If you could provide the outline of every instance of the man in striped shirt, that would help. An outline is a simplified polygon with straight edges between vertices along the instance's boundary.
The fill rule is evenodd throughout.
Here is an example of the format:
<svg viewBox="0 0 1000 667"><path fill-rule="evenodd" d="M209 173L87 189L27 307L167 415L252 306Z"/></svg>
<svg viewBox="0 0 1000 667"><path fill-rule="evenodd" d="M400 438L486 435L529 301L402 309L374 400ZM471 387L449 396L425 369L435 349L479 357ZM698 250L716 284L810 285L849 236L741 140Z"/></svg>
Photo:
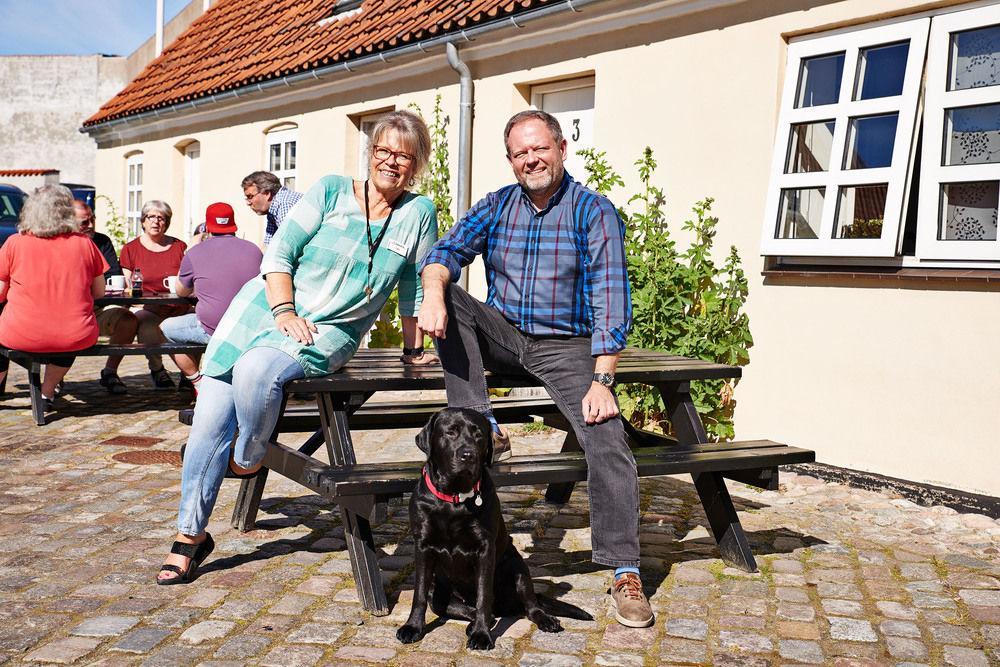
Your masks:
<svg viewBox="0 0 1000 667"><path fill-rule="evenodd" d="M288 189L281 185L281 181L274 174L264 171L255 171L244 178L241 184L247 204L257 215L266 216L266 224L263 243L266 247L292 207L302 198L302 194Z"/></svg>
<svg viewBox="0 0 1000 667"><path fill-rule="evenodd" d="M494 427L495 449L502 459L510 455L509 438L499 429L491 411L483 369L499 372L513 368L526 370L542 382L565 417L570 421L587 459L593 562L616 568L611 597L619 623L633 627L648 627L654 619L639 578L638 485L634 460L628 445L613 388L615 367L631 326L632 313L624 245L624 226L611 202L575 181L563 170L567 144L556 119L543 111L530 110L511 117L504 132L507 155L518 183L491 193L472 207L455 227L430 250L422 265L424 300L418 316L419 327L436 338L446 381L449 406L471 408L487 415ZM485 305L454 284L462 270L478 255L484 256L488 289Z"/></svg>

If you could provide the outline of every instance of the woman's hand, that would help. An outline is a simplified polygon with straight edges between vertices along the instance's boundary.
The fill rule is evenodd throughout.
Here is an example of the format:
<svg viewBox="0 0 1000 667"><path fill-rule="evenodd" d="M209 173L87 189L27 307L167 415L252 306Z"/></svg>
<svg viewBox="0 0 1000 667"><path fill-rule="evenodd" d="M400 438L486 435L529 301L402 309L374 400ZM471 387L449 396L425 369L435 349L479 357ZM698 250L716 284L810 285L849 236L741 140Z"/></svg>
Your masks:
<svg viewBox="0 0 1000 667"><path fill-rule="evenodd" d="M434 364L439 362L438 358L434 353L422 352L417 355L401 355L400 359L404 365L424 366Z"/></svg>
<svg viewBox="0 0 1000 667"><path fill-rule="evenodd" d="M279 332L294 339L298 342L307 345L311 345L313 341L312 333L318 332L317 328L313 323L298 316L292 312L287 312L279 315L275 319L275 323Z"/></svg>

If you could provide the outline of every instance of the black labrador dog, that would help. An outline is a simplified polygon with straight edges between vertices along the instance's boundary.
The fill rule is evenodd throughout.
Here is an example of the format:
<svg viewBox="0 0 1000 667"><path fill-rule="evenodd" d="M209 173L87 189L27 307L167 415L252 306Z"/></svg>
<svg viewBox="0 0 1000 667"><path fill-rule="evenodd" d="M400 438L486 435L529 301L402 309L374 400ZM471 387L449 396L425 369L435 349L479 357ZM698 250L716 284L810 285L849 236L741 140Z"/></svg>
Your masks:
<svg viewBox="0 0 1000 667"><path fill-rule="evenodd" d="M395 636L404 644L416 642L423 636L428 601L436 615L472 621L467 629L468 649L491 650L495 646L490 631L495 615L525 615L544 632L560 632L563 628L554 615L583 620L594 620L586 611L560 601L535 594L529 570L507 532L495 487L487 468L492 459L492 436L488 420L478 412L462 408L449 408L436 413L416 437L417 446L428 456L423 472L411 497L409 506L410 524L415 544L415 586L410 616Z"/></svg>

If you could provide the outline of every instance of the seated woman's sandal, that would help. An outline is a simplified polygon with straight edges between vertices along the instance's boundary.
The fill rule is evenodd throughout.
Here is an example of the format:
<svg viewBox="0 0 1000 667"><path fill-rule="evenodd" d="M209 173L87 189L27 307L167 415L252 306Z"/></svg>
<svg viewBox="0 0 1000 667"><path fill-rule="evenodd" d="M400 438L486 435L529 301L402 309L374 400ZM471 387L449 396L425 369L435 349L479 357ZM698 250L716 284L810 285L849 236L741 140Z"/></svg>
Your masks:
<svg viewBox="0 0 1000 667"><path fill-rule="evenodd" d="M160 572L166 571L175 573L179 576L163 579L157 577L157 585L173 585L190 583L194 578L198 568L201 564L214 550L215 544L210 534L206 533L206 539L199 544L189 544L178 541L174 541L169 552L180 555L191 559L186 571L182 571L179 567L171 564L165 564L161 567Z"/></svg>

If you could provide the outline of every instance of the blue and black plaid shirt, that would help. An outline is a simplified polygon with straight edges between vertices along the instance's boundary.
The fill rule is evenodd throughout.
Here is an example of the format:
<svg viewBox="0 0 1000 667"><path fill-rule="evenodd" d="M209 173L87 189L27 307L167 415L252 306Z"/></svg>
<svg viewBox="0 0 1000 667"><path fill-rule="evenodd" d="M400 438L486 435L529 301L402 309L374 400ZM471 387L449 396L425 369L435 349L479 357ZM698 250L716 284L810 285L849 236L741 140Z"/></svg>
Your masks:
<svg viewBox="0 0 1000 667"><path fill-rule="evenodd" d="M454 282L479 253L484 256L488 289L486 303L497 310L520 331L535 336L559 335L592 336L592 355L613 354L624 349L633 320L624 244L625 227L610 200L584 187L566 174L559 190L541 211L537 211L520 185L510 185L487 195L470 209L450 232L437 242L425 258L422 267L436 262L448 268Z"/></svg>
<svg viewBox="0 0 1000 667"><path fill-rule="evenodd" d="M266 225L264 239L264 245L269 245L271 239L291 209L302 197L302 193L294 192L282 186L273 198L266 217Z"/></svg>

